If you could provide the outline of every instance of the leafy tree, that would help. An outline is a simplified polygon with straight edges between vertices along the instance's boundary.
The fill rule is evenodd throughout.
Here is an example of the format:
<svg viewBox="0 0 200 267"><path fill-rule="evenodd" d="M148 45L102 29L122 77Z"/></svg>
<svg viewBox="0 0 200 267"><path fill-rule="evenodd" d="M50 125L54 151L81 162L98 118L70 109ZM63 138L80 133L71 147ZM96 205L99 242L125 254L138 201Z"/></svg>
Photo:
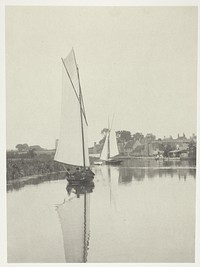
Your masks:
<svg viewBox="0 0 200 267"><path fill-rule="evenodd" d="M166 157L168 157L168 153L174 149L169 143L167 143L164 148L164 152L163 156Z"/></svg>
<svg viewBox="0 0 200 267"><path fill-rule="evenodd" d="M126 141L130 141L132 137L131 134L131 132L129 131L124 130L120 131L117 131L118 140L128 142Z"/></svg>
<svg viewBox="0 0 200 267"><path fill-rule="evenodd" d="M23 151L23 145L21 144L17 144L16 147L17 148L19 152Z"/></svg>
<svg viewBox="0 0 200 267"><path fill-rule="evenodd" d="M148 134L147 134L145 138L146 140L152 142L150 141L155 141L156 140L156 136L150 133Z"/></svg>
<svg viewBox="0 0 200 267"><path fill-rule="evenodd" d="M144 135L142 133L136 132L138 133L133 134L132 138L134 141L138 141L137 140L141 142L144 138Z"/></svg>
<svg viewBox="0 0 200 267"><path fill-rule="evenodd" d="M23 144L23 149L24 151L28 151L29 149L29 148L28 144Z"/></svg>
<svg viewBox="0 0 200 267"><path fill-rule="evenodd" d="M17 147L15 148L17 148L19 152L26 151L28 151L29 147L28 144L19 144L15 146Z"/></svg>
<svg viewBox="0 0 200 267"><path fill-rule="evenodd" d="M109 130L108 128L104 128L101 130L101 134L105 136Z"/></svg>
<svg viewBox="0 0 200 267"><path fill-rule="evenodd" d="M165 147L163 143L159 143L159 145L158 146L160 151L165 151Z"/></svg>

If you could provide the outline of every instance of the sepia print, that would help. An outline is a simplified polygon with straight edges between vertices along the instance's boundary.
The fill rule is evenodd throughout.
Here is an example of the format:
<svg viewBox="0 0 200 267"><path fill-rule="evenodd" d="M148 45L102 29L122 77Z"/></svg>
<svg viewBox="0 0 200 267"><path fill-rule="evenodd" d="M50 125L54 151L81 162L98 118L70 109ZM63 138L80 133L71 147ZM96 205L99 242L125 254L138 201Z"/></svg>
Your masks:
<svg viewBox="0 0 200 267"><path fill-rule="evenodd" d="M6 6L5 13L6 74L6 150L7 214L7 263L176 263L195 263L195 226L197 115L197 47L198 11L196 6L160 6L120 6L116 7L64 6Z"/></svg>

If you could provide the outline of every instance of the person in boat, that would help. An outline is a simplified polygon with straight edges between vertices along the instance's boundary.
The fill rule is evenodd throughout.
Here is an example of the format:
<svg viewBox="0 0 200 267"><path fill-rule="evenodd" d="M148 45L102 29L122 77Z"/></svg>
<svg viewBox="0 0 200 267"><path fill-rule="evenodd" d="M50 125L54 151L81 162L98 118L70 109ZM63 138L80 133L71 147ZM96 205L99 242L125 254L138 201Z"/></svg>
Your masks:
<svg viewBox="0 0 200 267"><path fill-rule="evenodd" d="M89 167L87 168L86 169L86 176L92 177L91 176L93 177L95 175L91 170Z"/></svg>
<svg viewBox="0 0 200 267"><path fill-rule="evenodd" d="M81 177L83 180L86 176L86 171L83 167L81 170Z"/></svg>
<svg viewBox="0 0 200 267"><path fill-rule="evenodd" d="M73 175L74 175L75 179L80 180L82 177L80 169L77 167L76 170Z"/></svg>

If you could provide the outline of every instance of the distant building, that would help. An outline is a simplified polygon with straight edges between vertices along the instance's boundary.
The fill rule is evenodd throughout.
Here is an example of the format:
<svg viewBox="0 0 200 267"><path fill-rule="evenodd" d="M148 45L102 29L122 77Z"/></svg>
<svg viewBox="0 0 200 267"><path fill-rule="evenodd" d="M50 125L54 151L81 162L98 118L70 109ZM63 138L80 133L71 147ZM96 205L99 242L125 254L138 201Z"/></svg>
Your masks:
<svg viewBox="0 0 200 267"><path fill-rule="evenodd" d="M178 134L177 138L173 139L173 136L167 137L156 139L156 136L151 133L149 133L144 137L141 133L137 133L132 136L132 140L128 141L123 140L123 141L118 139L118 144L117 142L119 153L119 154L123 155L138 156L148 156L152 157L159 154L163 155L166 148L166 147L171 148L171 152L173 150L176 155L185 153L187 152L184 152L189 150L189 146L192 141L195 145L196 143L196 135L192 134L194 135L188 139L183 132L182 137ZM90 156L99 157L103 148L103 144L102 140L98 143L94 142L94 146L89 148L89 152Z"/></svg>
<svg viewBox="0 0 200 267"><path fill-rule="evenodd" d="M171 137L167 138L167 137L162 138L164 139L159 139L152 142L152 147L155 155L155 151L161 151L167 146L165 145L170 145L172 149L172 151L180 150L187 150L189 148L189 144L191 141L191 140L186 138L185 134L182 135L184 136L180 136L178 133L178 137L175 139L174 139Z"/></svg>
<svg viewBox="0 0 200 267"><path fill-rule="evenodd" d="M127 142L124 147L124 151L126 155L139 156L144 156L146 155L145 150L145 145L143 144L138 140L134 141L135 140L131 140Z"/></svg>
<svg viewBox="0 0 200 267"><path fill-rule="evenodd" d="M93 157L100 157L101 152L103 147L103 144L98 144L95 142L93 147L90 147L89 150L89 155Z"/></svg>

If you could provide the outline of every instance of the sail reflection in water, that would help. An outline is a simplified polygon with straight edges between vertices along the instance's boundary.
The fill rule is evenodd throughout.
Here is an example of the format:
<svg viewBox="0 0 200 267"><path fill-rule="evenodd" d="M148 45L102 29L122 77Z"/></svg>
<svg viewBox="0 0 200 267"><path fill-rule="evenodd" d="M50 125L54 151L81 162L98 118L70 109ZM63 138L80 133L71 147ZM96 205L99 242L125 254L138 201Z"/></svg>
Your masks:
<svg viewBox="0 0 200 267"><path fill-rule="evenodd" d="M72 185L68 184L66 188L67 192L70 197L67 201L65 199L62 204L57 206L57 210L59 218L61 225L63 237L65 257L66 262L77 262L75 263L87 262L87 253L89 245L90 229L90 193L92 193L94 187L94 183L91 183L83 185Z"/></svg>

